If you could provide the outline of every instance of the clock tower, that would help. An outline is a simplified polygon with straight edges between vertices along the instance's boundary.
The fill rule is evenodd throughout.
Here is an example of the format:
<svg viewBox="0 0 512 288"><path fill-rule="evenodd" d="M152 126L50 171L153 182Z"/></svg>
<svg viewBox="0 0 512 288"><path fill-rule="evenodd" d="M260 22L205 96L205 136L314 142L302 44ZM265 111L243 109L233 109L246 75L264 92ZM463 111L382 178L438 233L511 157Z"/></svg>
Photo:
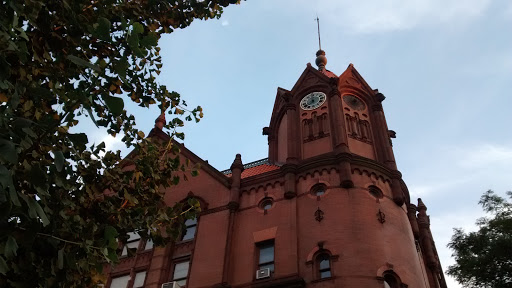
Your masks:
<svg viewBox="0 0 512 288"><path fill-rule="evenodd" d="M324 50L318 50L316 62L318 69L313 68L309 63L297 82L290 91L279 87L277 93L269 128L265 127L263 133L269 136L269 162L277 164L296 165L300 162L329 157L337 158L341 186L347 188L353 187L352 173L350 163L355 159L365 159L386 168L391 171L392 197L396 204L402 205L405 201L409 202L409 195L396 165L392 149L391 138L395 138L395 131L388 130L381 102L386 98L376 89L372 89L360 75L351 63L339 77L325 68L327 61Z"/></svg>
<svg viewBox="0 0 512 288"><path fill-rule="evenodd" d="M281 166L284 173L284 197L290 199L301 196L305 187L313 187L325 183L324 187L340 197L337 209L350 211L339 211L335 217L351 219L351 228L358 227L348 242L333 238L331 242L337 243L339 250L349 246L365 252L353 257L362 257L369 261L383 261L374 255L385 253L387 259L386 264L403 266L401 272L417 278L414 285L408 280L411 287L446 287L444 278L430 230L423 204L419 198L418 206L412 204L409 193L395 162L391 138L395 138L395 132L388 129L382 105L385 96L376 89L372 89L351 63L340 76L326 69L327 60L322 49L316 53L316 69L309 63L291 90L278 88L269 127L263 128L263 134L268 135L269 153L269 164ZM321 181L322 171L327 171L330 175L328 183ZM368 194L374 197L378 207L365 201ZM358 247L370 244L375 250ZM378 220L367 220L376 214Z"/></svg>

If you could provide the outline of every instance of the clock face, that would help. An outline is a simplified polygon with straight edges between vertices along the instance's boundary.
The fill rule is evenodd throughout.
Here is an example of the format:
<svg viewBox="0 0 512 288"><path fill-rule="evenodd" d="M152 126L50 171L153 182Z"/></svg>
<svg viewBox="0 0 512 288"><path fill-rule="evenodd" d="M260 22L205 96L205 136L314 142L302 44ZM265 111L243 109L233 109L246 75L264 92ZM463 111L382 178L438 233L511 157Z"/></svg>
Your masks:
<svg viewBox="0 0 512 288"><path fill-rule="evenodd" d="M304 110L313 110L319 107L325 102L326 98L326 94L322 92L312 92L304 97L301 101L300 103L300 107Z"/></svg>
<svg viewBox="0 0 512 288"><path fill-rule="evenodd" d="M356 97L357 96L349 95L344 95L343 98L344 102L351 108L359 111L364 110L366 106L363 101Z"/></svg>

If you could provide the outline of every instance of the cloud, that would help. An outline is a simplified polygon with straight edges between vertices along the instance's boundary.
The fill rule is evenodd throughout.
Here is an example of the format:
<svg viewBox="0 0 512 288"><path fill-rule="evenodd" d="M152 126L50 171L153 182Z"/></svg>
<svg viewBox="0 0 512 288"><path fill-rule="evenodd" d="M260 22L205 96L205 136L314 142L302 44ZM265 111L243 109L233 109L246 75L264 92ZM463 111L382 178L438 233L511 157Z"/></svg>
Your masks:
<svg viewBox="0 0 512 288"><path fill-rule="evenodd" d="M412 198L418 197L420 198L425 197L432 194L441 193L452 190L473 180L473 178L468 176L455 178L448 176L450 177L445 177L439 181L433 182L429 180L423 181L418 183L414 182L409 186L409 190Z"/></svg>
<svg viewBox="0 0 512 288"><path fill-rule="evenodd" d="M228 26L229 25L229 21L227 20L223 20L221 23L222 26Z"/></svg>
<svg viewBox="0 0 512 288"><path fill-rule="evenodd" d="M473 147L470 149L463 149L458 151L459 157L456 158L460 159L458 165L462 168L468 169L472 169L479 168L487 166L509 166L512 161L512 148L496 145L488 144L484 144L477 147Z"/></svg>
<svg viewBox="0 0 512 288"><path fill-rule="evenodd" d="M331 1L318 1L318 8L320 17L325 16L331 25L340 25L353 33L374 33L398 30L406 30L425 25L445 25L449 22L451 27L456 23L462 23L473 20L484 12L490 4L491 0L395 0L379 1L371 0L345 1L333 0Z"/></svg>

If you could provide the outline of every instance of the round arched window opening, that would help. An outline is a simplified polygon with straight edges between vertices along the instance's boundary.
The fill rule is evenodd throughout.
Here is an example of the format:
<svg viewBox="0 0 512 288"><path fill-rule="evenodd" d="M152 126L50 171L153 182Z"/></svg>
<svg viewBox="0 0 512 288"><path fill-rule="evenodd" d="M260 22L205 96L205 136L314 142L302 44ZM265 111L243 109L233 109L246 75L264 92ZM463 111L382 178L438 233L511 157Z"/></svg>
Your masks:
<svg viewBox="0 0 512 288"><path fill-rule="evenodd" d="M273 199L269 197L268 197L261 200L259 206L262 210L266 211L273 207Z"/></svg>
<svg viewBox="0 0 512 288"><path fill-rule="evenodd" d="M312 195L317 196L321 196L325 194L327 192L326 185L322 184L320 184L313 186L313 188L311 190Z"/></svg>
<svg viewBox="0 0 512 288"><path fill-rule="evenodd" d="M379 199L383 198L383 192L377 187L372 185L368 187L368 190L371 195L376 198Z"/></svg>
<svg viewBox="0 0 512 288"><path fill-rule="evenodd" d="M400 286L400 282L394 274L395 273L386 273L384 276L384 288L399 288Z"/></svg>
<svg viewBox="0 0 512 288"><path fill-rule="evenodd" d="M318 274L318 279L324 279L332 277L330 255L326 253L321 253L323 254L320 254L316 257Z"/></svg>

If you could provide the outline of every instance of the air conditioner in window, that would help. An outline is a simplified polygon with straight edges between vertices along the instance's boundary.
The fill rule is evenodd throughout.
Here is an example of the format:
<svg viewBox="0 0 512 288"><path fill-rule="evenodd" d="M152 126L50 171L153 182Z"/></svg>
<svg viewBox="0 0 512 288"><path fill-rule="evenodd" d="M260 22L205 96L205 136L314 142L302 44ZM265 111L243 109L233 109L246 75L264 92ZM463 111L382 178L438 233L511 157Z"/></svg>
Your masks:
<svg viewBox="0 0 512 288"><path fill-rule="evenodd" d="M162 288L181 288L182 286L180 285L175 281L171 282L163 283L161 287Z"/></svg>
<svg viewBox="0 0 512 288"><path fill-rule="evenodd" d="M271 275L270 268L265 268L256 271L256 279L260 279L269 278Z"/></svg>

